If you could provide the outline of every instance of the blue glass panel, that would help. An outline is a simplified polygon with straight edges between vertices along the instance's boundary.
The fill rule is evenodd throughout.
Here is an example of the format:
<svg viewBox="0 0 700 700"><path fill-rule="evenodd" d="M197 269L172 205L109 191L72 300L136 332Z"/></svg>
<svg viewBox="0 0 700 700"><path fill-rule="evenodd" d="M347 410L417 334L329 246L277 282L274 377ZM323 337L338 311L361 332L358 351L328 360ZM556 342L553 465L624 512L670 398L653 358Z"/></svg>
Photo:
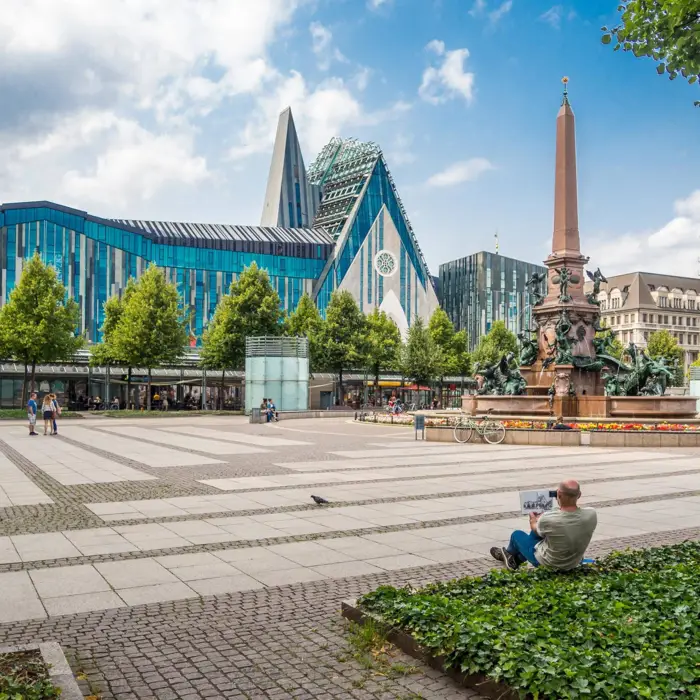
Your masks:
<svg viewBox="0 0 700 700"><path fill-rule="evenodd" d="M359 270L360 274L359 283L359 306L361 311L363 311L364 299L364 248L360 248L360 255Z"/></svg>

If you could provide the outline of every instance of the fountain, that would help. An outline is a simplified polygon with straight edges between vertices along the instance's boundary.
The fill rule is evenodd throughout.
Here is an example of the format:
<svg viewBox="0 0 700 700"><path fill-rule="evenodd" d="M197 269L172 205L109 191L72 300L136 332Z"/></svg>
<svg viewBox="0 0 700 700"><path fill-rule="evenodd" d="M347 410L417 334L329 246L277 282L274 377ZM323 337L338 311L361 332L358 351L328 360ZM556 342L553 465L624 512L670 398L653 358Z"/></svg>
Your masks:
<svg viewBox="0 0 700 700"><path fill-rule="evenodd" d="M569 102L567 86L568 79L564 78L563 101L557 117L554 222L551 255L544 261L548 273L535 273L528 282L532 306L533 326L519 335L521 343L520 368L515 367L512 353L490 367L478 368L474 373L482 378L477 396L463 396L463 409L474 415L490 410L495 414L518 416L554 415L575 418L639 418L662 419L696 416L695 398L664 395L667 380L673 369L660 360L654 360L631 345L625 351L631 360L628 364L609 354L613 332L601 326L598 296L601 282L607 282L599 268L593 273L585 271L593 285L589 293L584 293L584 267L589 259L581 254L578 220L574 113Z"/></svg>

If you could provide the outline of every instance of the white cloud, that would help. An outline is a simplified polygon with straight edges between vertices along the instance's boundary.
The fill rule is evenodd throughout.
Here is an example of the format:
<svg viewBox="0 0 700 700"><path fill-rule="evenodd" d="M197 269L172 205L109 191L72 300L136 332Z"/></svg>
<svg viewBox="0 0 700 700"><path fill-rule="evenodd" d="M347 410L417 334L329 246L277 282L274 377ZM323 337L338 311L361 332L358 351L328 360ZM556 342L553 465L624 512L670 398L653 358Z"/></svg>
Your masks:
<svg viewBox="0 0 700 700"><path fill-rule="evenodd" d="M239 137L239 142L228 153L234 161L254 154L269 152L273 144L278 116L285 107L291 107L302 144L306 154L315 154L333 137L353 126L373 126L398 117L411 108L409 104L399 101L384 109L367 112L350 90L347 84L340 78L330 78L312 89L300 73L293 71L288 77L280 76L273 91L259 94L256 106Z"/></svg>
<svg viewBox="0 0 700 700"><path fill-rule="evenodd" d="M185 130L178 133L155 133L147 130L134 120L122 118L110 111L85 110L57 120L40 139L31 139L15 142L5 139L0 140L0 163L5 163L5 169L0 168L0 182L13 179L31 184L37 190L14 198L45 198L72 203L108 205L113 212L125 212L129 203L151 199L164 188L173 185L193 185L211 177L205 159L194 154L192 133Z"/></svg>
<svg viewBox="0 0 700 700"><path fill-rule="evenodd" d="M447 187L452 186L469 181L475 181L484 173L495 168L490 161L484 158L477 157L464 161L457 162L449 166L442 171L433 175L428 179L427 184L432 187Z"/></svg>
<svg viewBox="0 0 700 700"><path fill-rule="evenodd" d="M312 39L312 49L317 57L319 68L322 70L328 70L332 61L347 62L346 58L337 48L332 45L333 37L332 32L326 27L318 22L312 22L309 28Z"/></svg>
<svg viewBox="0 0 700 700"><path fill-rule="evenodd" d="M627 233L620 236L608 235L600 235L593 239L587 252L594 266L599 266L608 274L620 274L635 271L645 271L695 277L698 275L698 248L700 248L700 190L695 190L687 198L678 200L674 204L675 217L657 231L637 233Z"/></svg>
<svg viewBox="0 0 700 700"><path fill-rule="evenodd" d="M541 15L539 19L549 24L556 30L560 29L564 10L563 5L555 5Z"/></svg>
<svg viewBox="0 0 700 700"><path fill-rule="evenodd" d="M435 54L442 61L425 69L419 89L419 95L423 100L435 105L440 104L452 99L461 97L469 103L473 98L474 73L464 71L464 64L470 53L466 48L447 51L443 41L433 40L426 45L426 50Z"/></svg>
<svg viewBox="0 0 700 700"><path fill-rule="evenodd" d="M485 12L486 6L486 0L475 0L474 4L470 10L469 9L469 14L476 17L481 15Z"/></svg>
<svg viewBox="0 0 700 700"><path fill-rule="evenodd" d="M367 4L369 8L373 10L377 10L384 5L389 4L392 0L368 0Z"/></svg>
<svg viewBox="0 0 700 700"><path fill-rule="evenodd" d="M489 18L490 22L494 25L498 23L505 15L509 13L512 8L512 0L505 0L495 9L489 13Z"/></svg>
<svg viewBox="0 0 700 700"><path fill-rule="evenodd" d="M219 108L224 118L231 121L231 100L243 95L257 95L274 87L280 76L268 55L268 47L278 38L304 0L258 0L251 2L216 0L103 0L97 5L91 0L5 0L0 18L0 81L4 103L0 115L0 186L4 199L68 198L78 207L82 198L122 210L130 202L136 205L173 187L197 184L211 176L210 165L196 152L195 139L201 118Z"/></svg>
<svg viewBox="0 0 700 700"><path fill-rule="evenodd" d="M386 154L389 165L404 165L412 163L416 161L417 157L412 147L414 140L413 136L399 133L395 137L389 149Z"/></svg>

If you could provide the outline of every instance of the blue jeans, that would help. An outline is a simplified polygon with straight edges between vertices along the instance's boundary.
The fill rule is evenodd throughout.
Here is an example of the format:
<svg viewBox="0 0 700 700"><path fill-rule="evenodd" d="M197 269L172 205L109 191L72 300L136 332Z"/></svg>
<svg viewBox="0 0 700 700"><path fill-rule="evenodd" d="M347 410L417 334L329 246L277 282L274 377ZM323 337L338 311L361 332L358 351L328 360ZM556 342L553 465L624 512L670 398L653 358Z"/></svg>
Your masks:
<svg viewBox="0 0 700 700"><path fill-rule="evenodd" d="M527 533L523 531L517 530L512 533L507 550L514 557L519 565L527 561L536 567L540 565L535 556L535 545L543 539L534 531Z"/></svg>

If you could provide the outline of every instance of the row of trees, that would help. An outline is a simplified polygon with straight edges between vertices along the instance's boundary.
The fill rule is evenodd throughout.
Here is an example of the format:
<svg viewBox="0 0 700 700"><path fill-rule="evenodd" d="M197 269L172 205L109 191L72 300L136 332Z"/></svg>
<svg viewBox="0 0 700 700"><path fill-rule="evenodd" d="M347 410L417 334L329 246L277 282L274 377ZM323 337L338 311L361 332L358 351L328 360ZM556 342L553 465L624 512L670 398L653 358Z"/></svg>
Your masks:
<svg viewBox="0 0 700 700"><path fill-rule="evenodd" d="M378 308L366 316L348 291L335 291L323 319L311 298L303 294L295 311L286 316L267 274L254 263L232 284L228 294L223 296L202 338L201 361L203 368L222 372L222 387L226 370L244 367L246 336L283 335L308 337L312 372L328 371L338 375L341 395L345 370L364 370L374 378L377 387L380 373L394 370L419 385L439 384L440 390L445 376L467 376L474 364L489 365L508 352L518 353L518 340L502 321L495 322L470 356L466 332L456 332L446 313L438 308L426 324L418 317L409 329L405 343L394 321ZM110 298L104 306L103 341L92 348L92 364L104 366L127 366L130 385L132 367L146 368L149 376L148 400L150 409L150 378L154 368L178 362L189 339L190 316L182 311L177 289L154 264L138 280L130 279L122 296ZM45 265L37 254L26 263L19 281L0 313L0 355L23 363L25 370L25 390L34 384L36 364L69 360L85 341L77 332L80 315L78 304L67 295L53 267ZM672 334L664 329L651 334L646 349L652 357L664 357L669 363L680 362L683 353ZM616 338L613 353L622 360L624 348Z"/></svg>
<svg viewBox="0 0 700 700"><path fill-rule="evenodd" d="M447 375L468 375L470 365L466 333L456 333L444 310L435 311L427 327L418 318L409 331L407 341L403 344L398 327L384 312L376 309L366 316L359 308L351 293L337 290L332 296L323 319L311 298L306 293L302 296L295 311L285 317L280 308L280 299L271 285L267 273L252 263L232 285L229 294L223 297L202 339L202 364L206 368L223 372L227 369L242 367L245 355L245 340L246 336L277 335L302 336L308 338L311 370L338 373L339 392L343 394L343 373L350 369L363 369L375 377L375 387L382 371L397 371L419 384L440 381Z"/></svg>

